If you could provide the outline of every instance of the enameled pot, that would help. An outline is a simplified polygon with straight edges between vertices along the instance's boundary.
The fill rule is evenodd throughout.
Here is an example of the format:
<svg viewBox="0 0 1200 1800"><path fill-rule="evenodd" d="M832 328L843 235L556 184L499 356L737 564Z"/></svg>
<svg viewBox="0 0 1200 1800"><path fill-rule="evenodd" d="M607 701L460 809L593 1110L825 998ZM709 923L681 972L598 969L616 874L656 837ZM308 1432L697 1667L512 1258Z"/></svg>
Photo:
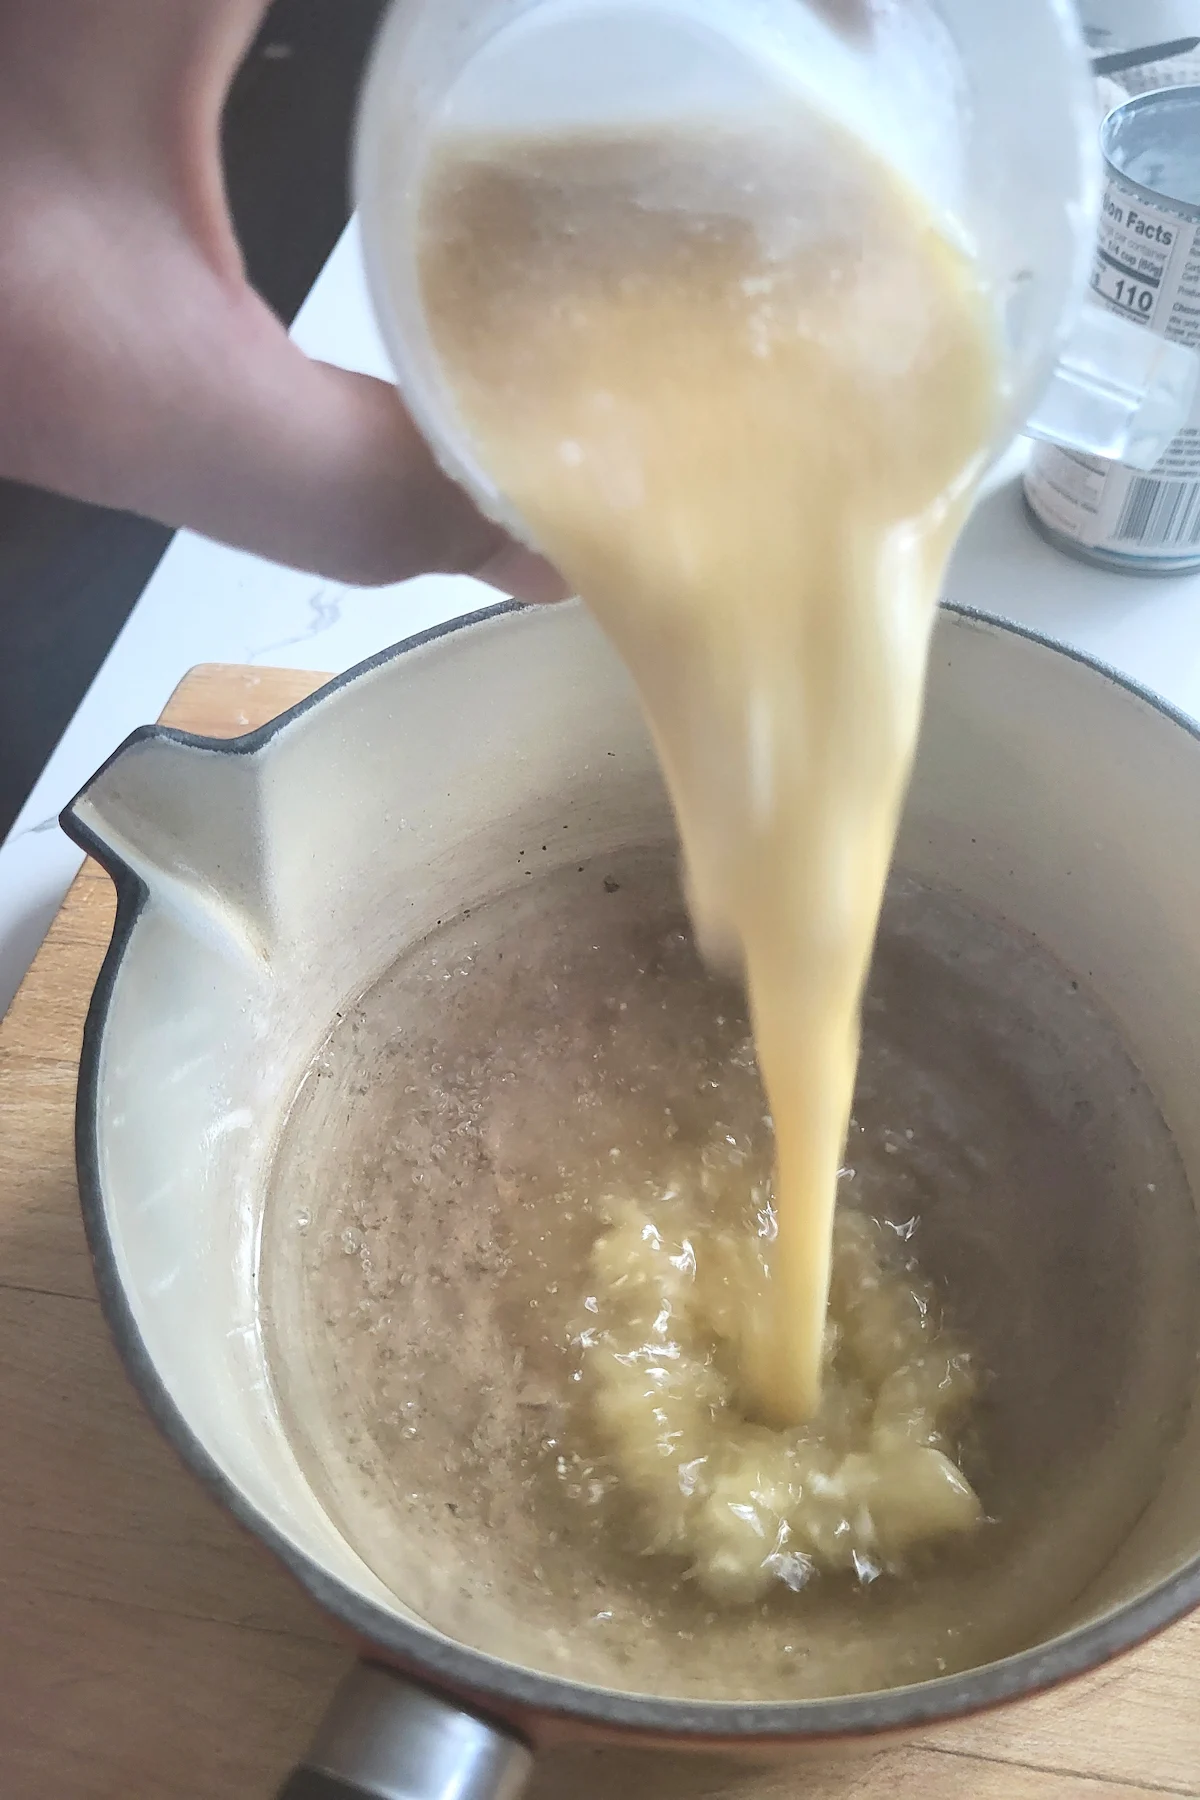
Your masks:
<svg viewBox="0 0 1200 1800"><path fill-rule="evenodd" d="M257 1310L256 1263L267 1167L284 1108L337 1011L436 923L513 886L527 848L546 866L670 838L670 814L629 681L587 614L576 605L528 612L502 607L405 643L343 677L263 730L227 743L153 727L135 733L64 812L64 828L110 871L120 896L114 937L89 1014L80 1078L77 1141L83 1207L103 1303L126 1367L154 1417L200 1478L352 1634L368 1658L338 1697L291 1795L477 1800L517 1794L538 1744L572 1735L744 1749L866 1738L951 1718L1031 1693L1093 1667L1200 1604L1200 1407L1173 1457L1159 1495L1062 1634L995 1664L905 1689L804 1703L710 1704L600 1690L486 1656L432 1631L383 1585L339 1533L301 1474L272 1404ZM987 618L946 610L934 639L927 718L897 861L1021 927L1087 983L1115 1023L1159 1104L1195 1193L1200 1190L1200 738L1194 725L1102 668Z"/></svg>

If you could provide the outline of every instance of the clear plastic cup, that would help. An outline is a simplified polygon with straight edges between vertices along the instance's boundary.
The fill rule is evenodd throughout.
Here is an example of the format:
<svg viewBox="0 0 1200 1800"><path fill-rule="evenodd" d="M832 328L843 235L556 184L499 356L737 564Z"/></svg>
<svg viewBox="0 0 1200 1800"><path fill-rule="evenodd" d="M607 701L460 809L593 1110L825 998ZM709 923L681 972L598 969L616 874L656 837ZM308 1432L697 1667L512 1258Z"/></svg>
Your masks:
<svg viewBox="0 0 1200 1800"><path fill-rule="evenodd" d="M522 536L521 526L474 452L423 315L417 254L419 209L428 158L460 133L522 133L631 124L743 123L769 109L814 103L859 133L900 170L973 253L995 304L1006 394L995 454L1023 429L1093 454L1150 466L1182 422L1197 378L1196 356L1084 303L1099 195L1098 98L1070 0L791 0L396 0L380 32L360 111L355 178L369 288L402 395L442 464L492 516Z"/></svg>

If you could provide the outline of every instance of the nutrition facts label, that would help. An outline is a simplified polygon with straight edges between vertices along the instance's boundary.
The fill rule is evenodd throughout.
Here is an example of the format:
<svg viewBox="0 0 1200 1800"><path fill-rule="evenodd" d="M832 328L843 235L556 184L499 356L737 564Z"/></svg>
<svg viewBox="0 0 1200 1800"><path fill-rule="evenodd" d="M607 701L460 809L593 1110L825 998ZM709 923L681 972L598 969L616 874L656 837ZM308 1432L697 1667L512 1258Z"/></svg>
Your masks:
<svg viewBox="0 0 1200 1800"><path fill-rule="evenodd" d="M1094 293L1114 311L1132 316L1161 335L1191 346L1200 346L1200 227L1179 214L1146 201L1114 175L1105 192L1099 239L1091 283Z"/></svg>

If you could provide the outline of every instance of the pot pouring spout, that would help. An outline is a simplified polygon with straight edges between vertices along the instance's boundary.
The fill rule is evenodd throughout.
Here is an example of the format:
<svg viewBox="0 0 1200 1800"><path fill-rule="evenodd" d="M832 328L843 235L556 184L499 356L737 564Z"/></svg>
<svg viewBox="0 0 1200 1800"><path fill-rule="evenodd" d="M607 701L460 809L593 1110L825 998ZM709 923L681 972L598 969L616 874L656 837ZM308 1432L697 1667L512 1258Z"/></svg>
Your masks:
<svg viewBox="0 0 1200 1800"><path fill-rule="evenodd" d="M220 933L258 961L267 961L276 933L257 757L250 751L154 726L136 730L59 815L65 833L103 865L119 884L128 872L137 877L146 900L188 916L197 928Z"/></svg>

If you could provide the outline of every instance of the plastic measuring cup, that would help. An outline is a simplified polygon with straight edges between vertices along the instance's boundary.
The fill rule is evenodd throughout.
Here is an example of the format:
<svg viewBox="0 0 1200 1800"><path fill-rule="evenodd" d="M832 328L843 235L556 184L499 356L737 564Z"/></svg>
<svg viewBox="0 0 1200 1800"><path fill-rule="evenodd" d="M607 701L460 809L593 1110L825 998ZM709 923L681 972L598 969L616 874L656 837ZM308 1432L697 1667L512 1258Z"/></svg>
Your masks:
<svg viewBox="0 0 1200 1800"><path fill-rule="evenodd" d="M1099 200L1097 95L1070 0L827 0L397 0L381 30L360 108L356 186L370 292L402 395L443 466L495 519L527 536L474 452L424 318L418 267L418 225L424 174L431 154L462 133L554 133L591 126L743 124L790 106L816 106L856 131L899 169L972 252L995 303L1005 396L996 455L1022 430L1098 455L1150 467L1183 420L1197 379L1196 356L1084 302Z"/></svg>

